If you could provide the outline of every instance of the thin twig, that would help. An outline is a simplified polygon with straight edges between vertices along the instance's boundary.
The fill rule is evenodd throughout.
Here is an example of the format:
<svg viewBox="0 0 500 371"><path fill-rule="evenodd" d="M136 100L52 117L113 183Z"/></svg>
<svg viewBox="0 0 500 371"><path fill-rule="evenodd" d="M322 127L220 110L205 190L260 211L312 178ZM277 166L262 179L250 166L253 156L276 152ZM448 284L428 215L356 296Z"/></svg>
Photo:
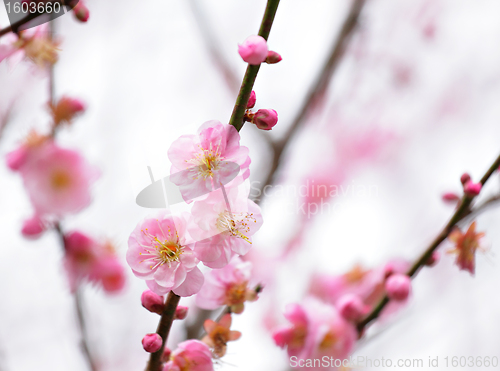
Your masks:
<svg viewBox="0 0 500 371"><path fill-rule="evenodd" d="M459 221L460 221L472 213L474 209L470 209L471 204L475 197L466 195L464 195L460 202L459 206L446 225L418 259L414 263L406 274L411 277L415 276L431 257L433 253L438 247L448 236ZM367 325L378 317L382 311L389 302L389 299L386 294L381 301L377 305L357 326L358 331L361 335ZM495 171L500 167L500 155L493 163L481 179L480 182L483 186Z"/></svg>
<svg viewBox="0 0 500 371"><path fill-rule="evenodd" d="M239 131L240 131L244 123L244 115L252 89L260 67L260 65L251 65L249 64L245 73L234 108L230 119L229 124L233 126ZM268 39L280 0L268 0L264 16L263 17L258 35L262 36L266 40Z"/></svg>
<svg viewBox="0 0 500 371"><path fill-rule="evenodd" d="M160 371L162 363L162 357L166 343L167 343L168 337L174 318L177 306L180 300L180 296L176 295L171 291L168 295L166 301L164 309L161 316L160 321L158 325L156 333L162 338L162 344L160 349L156 352L151 354L148 364L145 371Z"/></svg>
<svg viewBox="0 0 500 371"><path fill-rule="evenodd" d="M328 59L316 79L309 91L302 105L284 137L276 142L273 147L274 153L273 160L267 177L260 188L260 195L267 185L273 184L276 180L277 171L281 163L282 156L286 147L301 125L314 109L320 104L331 81L334 73L339 65L345 50L359 22L360 15L366 0L354 0L350 9L343 23L338 36L332 45Z"/></svg>

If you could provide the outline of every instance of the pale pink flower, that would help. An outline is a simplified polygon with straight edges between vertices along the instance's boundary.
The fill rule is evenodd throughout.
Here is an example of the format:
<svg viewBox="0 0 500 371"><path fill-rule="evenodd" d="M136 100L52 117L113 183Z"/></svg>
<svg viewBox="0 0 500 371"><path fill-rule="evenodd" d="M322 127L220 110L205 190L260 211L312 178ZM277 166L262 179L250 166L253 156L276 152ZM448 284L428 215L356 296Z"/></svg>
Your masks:
<svg viewBox="0 0 500 371"><path fill-rule="evenodd" d="M78 212L89 205L91 201L90 186L98 176L98 171L87 163L83 157L76 151L61 148L49 139L35 147L26 146L23 150L18 148L15 161L12 160L13 154L8 160L10 166L19 170L32 204L38 214L48 214L60 217L66 214Z"/></svg>
<svg viewBox="0 0 500 371"><path fill-rule="evenodd" d="M207 266L213 268L221 268L228 264L233 254L244 255L251 249L252 241L251 236L259 230L263 222L260 209L254 202L248 199L249 188L245 185L226 190L222 189L212 192L206 200L195 202L192 209L193 221L199 228L192 228L191 232L196 241L194 248L196 256ZM229 205L225 201L224 192L226 192Z"/></svg>
<svg viewBox="0 0 500 371"><path fill-rule="evenodd" d="M188 340L178 344L176 351L171 352L170 359L164 366L163 371L214 371L211 352L208 346L204 343L198 340Z"/></svg>
<svg viewBox="0 0 500 371"><path fill-rule="evenodd" d="M168 156L172 164L170 180L178 186L185 201L189 202L198 197L203 196L220 187L221 183L226 186L231 180L233 185L237 185L249 177L249 165L251 160L248 154L248 148L239 145L240 137L238 132L233 126L215 121L207 121L199 129L197 135L184 135L173 142L168 152Z"/></svg>
<svg viewBox="0 0 500 371"><path fill-rule="evenodd" d="M295 356L299 359L321 358L325 356L331 357L342 360L348 357L353 349L357 336L357 332L353 324L342 318L333 305L326 304L312 298L306 298L302 304L296 304L287 306L285 316L291 324L274 331L273 336L276 344L281 347L286 347L290 357Z"/></svg>
<svg viewBox="0 0 500 371"><path fill-rule="evenodd" d="M132 233L128 241L127 262L136 276L145 280L149 288L158 295L163 295L171 291L181 296L191 296L199 291L204 281L203 275L197 267L198 260L189 246L189 237L186 230L186 219L184 215L178 217L163 213L156 218L147 218L138 224Z"/></svg>
<svg viewBox="0 0 500 371"><path fill-rule="evenodd" d="M257 35L252 35L247 38L242 44L238 45L238 51L242 59L246 62L252 65L258 65L265 61L267 57L268 53L268 48L266 40L262 37Z"/></svg>
<svg viewBox="0 0 500 371"><path fill-rule="evenodd" d="M217 322L210 319L205 320L204 324L204 328L207 334L203 337L202 341L208 345L212 349L213 353L217 358L221 358L226 354L228 342L237 340L242 336L241 332L230 330L232 319L231 314L227 313Z"/></svg>
<svg viewBox="0 0 500 371"><path fill-rule="evenodd" d="M205 277L205 282L202 288L196 297L196 304L203 309L216 309L221 306L226 305L230 308L232 313L241 313L244 309L244 301L252 301L257 299L257 294L255 288L249 288L249 282L251 278L252 264L251 262L242 261L237 255L231 259L230 263L221 269L212 270Z"/></svg>

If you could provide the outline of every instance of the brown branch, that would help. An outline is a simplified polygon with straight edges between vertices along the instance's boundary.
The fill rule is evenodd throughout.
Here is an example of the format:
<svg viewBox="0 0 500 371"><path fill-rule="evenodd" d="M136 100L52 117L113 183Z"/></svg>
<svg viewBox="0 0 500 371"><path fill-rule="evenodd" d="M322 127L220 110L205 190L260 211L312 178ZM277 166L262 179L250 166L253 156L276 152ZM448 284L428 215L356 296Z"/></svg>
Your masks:
<svg viewBox="0 0 500 371"><path fill-rule="evenodd" d="M354 0L347 16L342 25L338 36L332 45L329 57L309 91L302 105L284 137L275 143L273 147L274 153L273 160L267 177L260 188L260 195L267 185L273 184L276 180L276 173L281 163L282 156L286 147L301 125L309 115L320 103L331 81L333 75L339 65L345 50L359 22L360 15L366 0Z"/></svg>
<svg viewBox="0 0 500 371"><path fill-rule="evenodd" d="M162 338L162 344L160 349L156 352L151 354L149 361L146 368L146 371L160 371L162 364L162 357L164 350L168 337L174 318L177 306L180 300L180 296L176 295L171 291L168 295L166 301L164 309L161 316L160 321L158 325L156 333Z"/></svg>
<svg viewBox="0 0 500 371"><path fill-rule="evenodd" d="M464 195L460 202L459 206L446 225L418 259L414 263L406 274L411 277L415 276L431 257L433 252L437 249L442 242L446 239L458 222L474 212L473 208L471 212L470 206L475 197ZM360 335L362 333L366 326L374 320L377 319L382 311L389 302L389 299L386 294L384 297L377 305L362 321L358 323L357 328ZM495 171L500 167L500 155L493 163L481 179L480 182L483 186Z"/></svg>
<svg viewBox="0 0 500 371"><path fill-rule="evenodd" d="M249 64L245 73L234 108L230 119L229 124L233 126L239 131L240 131L244 123L244 116L250 95L261 65L251 65ZM268 39L280 0L268 0L265 12L263 17L258 35L262 36L266 40Z"/></svg>

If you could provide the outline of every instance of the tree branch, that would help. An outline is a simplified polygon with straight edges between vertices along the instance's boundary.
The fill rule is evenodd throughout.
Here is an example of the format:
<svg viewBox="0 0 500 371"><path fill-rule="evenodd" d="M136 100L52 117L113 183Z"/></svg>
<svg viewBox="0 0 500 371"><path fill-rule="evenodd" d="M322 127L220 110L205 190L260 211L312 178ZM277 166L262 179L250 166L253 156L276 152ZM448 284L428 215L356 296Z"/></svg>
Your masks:
<svg viewBox="0 0 500 371"><path fill-rule="evenodd" d="M175 294L171 291L168 295L157 329L156 333L161 336L162 340L162 345L160 349L155 353L151 353L149 361L145 371L160 371L162 364L162 360L161 360L167 341L168 337L174 318L177 306L180 300L180 296Z"/></svg>
<svg viewBox="0 0 500 371"><path fill-rule="evenodd" d="M425 264L431 258L432 254L448 236L458 222L474 212L473 210L471 211L470 206L475 197L464 195L460 202L459 206L446 225L418 259L414 263L408 271L407 276L414 277ZM378 317L389 301L387 294L377 305L357 326L358 332L361 334L367 325ZM493 163L481 179L480 182L483 186L495 171L500 167L500 155Z"/></svg>

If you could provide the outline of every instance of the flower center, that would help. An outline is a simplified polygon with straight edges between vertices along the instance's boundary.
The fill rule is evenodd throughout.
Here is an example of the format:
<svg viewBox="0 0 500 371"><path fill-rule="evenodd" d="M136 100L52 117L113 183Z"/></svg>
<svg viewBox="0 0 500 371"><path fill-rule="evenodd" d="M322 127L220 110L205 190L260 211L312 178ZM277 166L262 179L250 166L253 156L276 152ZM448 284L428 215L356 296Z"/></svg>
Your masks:
<svg viewBox="0 0 500 371"><path fill-rule="evenodd" d="M52 173L51 180L51 184L54 189L59 190L66 188L71 184L71 178L68 174L67 172L61 170L57 170Z"/></svg>
<svg viewBox="0 0 500 371"><path fill-rule="evenodd" d="M254 218L252 213L231 213L227 210L220 213L218 218L216 222L216 226L219 231L223 233L227 232L235 237L241 238L251 244L251 242L247 236L243 233L247 233L250 231L249 222L254 221L252 222L256 223L256 219Z"/></svg>
<svg viewBox="0 0 500 371"><path fill-rule="evenodd" d="M227 287L226 296L227 300L226 304L230 306L238 304L244 303L246 299L247 286L247 282L244 282L240 283L234 283L230 284L228 288Z"/></svg>
<svg viewBox="0 0 500 371"><path fill-rule="evenodd" d="M215 149L210 143L210 147L206 149L200 146L200 151L193 156L195 157L190 160L185 161L191 163L197 167L195 179L201 178L205 179L214 177L214 171L219 170L223 158L219 152L219 145Z"/></svg>
<svg viewBox="0 0 500 371"><path fill-rule="evenodd" d="M319 348L322 350L326 350L331 348L336 344L337 340L337 338L333 332L334 331L329 331L324 337L320 344L319 343Z"/></svg>
<svg viewBox="0 0 500 371"><path fill-rule="evenodd" d="M150 269L155 269L160 266L167 263L170 268L171 263L174 262L179 261L180 256L183 252L184 247L179 242L179 238L176 232L174 235L169 228L168 230L167 237L163 232L161 237L151 234L146 227L146 229L141 231L150 242L150 245L140 245L144 248L144 252L139 253L146 258L141 263L145 261L151 261Z"/></svg>

